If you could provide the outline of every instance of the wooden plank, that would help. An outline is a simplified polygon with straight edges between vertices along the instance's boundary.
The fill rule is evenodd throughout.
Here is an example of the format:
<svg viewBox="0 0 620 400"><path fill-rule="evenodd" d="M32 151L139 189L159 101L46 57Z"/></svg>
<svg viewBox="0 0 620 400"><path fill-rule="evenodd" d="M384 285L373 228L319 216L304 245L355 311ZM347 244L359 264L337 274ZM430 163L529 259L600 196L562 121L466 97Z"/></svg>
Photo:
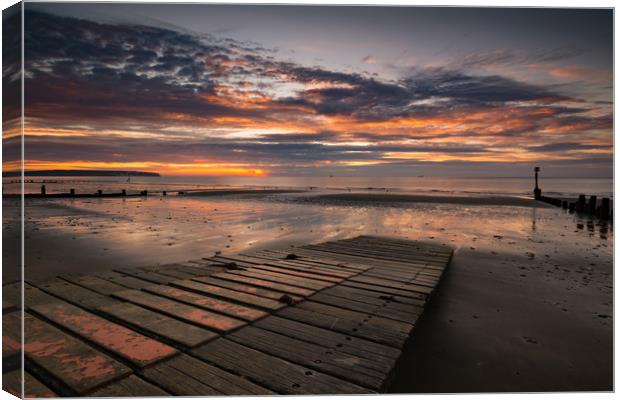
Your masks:
<svg viewBox="0 0 620 400"><path fill-rule="evenodd" d="M278 261L268 262L267 265L275 265L297 270L307 272L317 272L323 275L345 279L359 273L360 271L344 269L341 267L333 267L322 264L318 264L299 260Z"/></svg>
<svg viewBox="0 0 620 400"><path fill-rule="evenodd" d="M376 362L375 366L381 370L387 375L391 370L401 354L400 350L391 347L333 331L329 329L325 329L273 315L255 323L253 326L268 330L297 339L316 344L345 353L350 354Z"/></svg>
<svg viewBox="0 0 620 400"><path fill-rule="evenodd" d="M321 265L338 268L345 270L357 271L361 272L367 270L369 266L358 263L353 263L335 259L324 253L307 250L298 246L290 252L286 252L274 250L263 250L267 252L279 254L284 259L289 254L294 254L298 257L296 259L286 261L293 261L297 262L310 263L314 265Z"/></svg>
<svg viewBox="0 0 620 400"><path fill-rule="evenodd" d="M27 372L23 371L24 377L24 392L22 397L22 372L20 369L2 374L2 389L20 398L44 398L57 397L57 394L55 393L37 379Z"/></svg>
<svg viewBox="0 0 620 400"><path fill-rule="evenodd" d="M397 282L387 279L359 275L348 280L348 282L357 282L377 286L397 289L411 291L428 295L432 292L433 288L425 285L420 285L409 283L405 283Z"/></svg>
<svg viewBox="0 0 620 400"><path fill-rule="evenodd" d="M304 297L312 294L316 291L297 287L274 282L262 279L253 278L229 273L222 273L214 274L213 277L250 285L257 286L284 293Z"/></svg>
<svg viewBox="0 0 620 400"><path fill-rule="evenodd" d="M296 306L286 308L278 312L277 315L322 328L333 330L338 332L394 347L398 349L402 348L413 326L409 325L409 331L404 331L401 329L388 329L384 326L379 325L369 322L375 318L380 318L374 316L341 309L336 315L325 314L313 309L303 309ZM382 319L384 320L397 323L397 321Z"/></svg>
<svg viewBox="0 0 620 400"><path fill-rule="evenodd" d="M402 335L405 339L412 329L414 324L396 321L381 317L368 315L364 313L348 310L333 306L318 303L311 301L305 301L298 304L296 307L326 315L358 322L361 327L368 326Z"/></svg>
<svg viewBox="0 0 620 400"><path fill-rule="evenodd" d="M125 287L131 289L141 289L153 285L154 283L150 281L146 281L138 278L113 271L107 271L93 275L102 279L107 280L114 283Z"/></svg>
<svg viewBox="0 0 620 400"><path fill-rule="evenodd" d="M322 259L322 257L327 256L334 262L346 263L348 265L354 265L365 266L367 269L376 267L378 262L380 262L381 267L405 270L414 267L422 267L435 270L440 272L444 269L441 267L432 267L424 263L417 263L397 261L379 260L361 256L357 253L349 253L309 249L305 249L303 254L310 257L314 256L318 259Z"/></svg>
<svg viewBox="0 0 620 400"><path fill-rule="evenodd" d="M240 292L254 295L278 301L282 298L283 294L282 292L271 290L242 283L215 278L213 276L209 277L202 277L192 279L195 281L228 289ZM291 295L292 298L296 301L300 301L302 297Z"/></svg>
<svg viewBox="0 0 620 400"><path fill-rule="evenodd" d="M449 246L419 242L415 242L408 239L392 238L369 236L361 236L355 239L358 241L368 242L379 245L388 246L395 248L413 248L422 251L426 251L435 254L440 254L448 256L452 255L453 251Z"/></svg>
<svg viewBox="0 0 620 400"><path fill-rule="evenodd" d="M52 280L38 285L40 289L68 302L81 306L88 309L94 309L101 306L115 303L118 301L111 298L60 279L56 278Z"/></svg>
<svg viewBox="0 0 620 400"><path fill-rule="evenodd" d="M181 355L144 372L145 377L154 381L175 395L186 396L229 395L237 396L250 395L273 395L273 392L236 375L230 373L192 357L185 355Z"/></svg>
<svg viewBox="0 0 620 400"><path fill-rule="evenodd" d="M169 396L171 394L154 385L143 380L134 375L130 375L130 376L109 384L88 394L88 397L150 397L155 396L162 397Z"/></svg>
<svg viewBox="0 0 620 400"><path fill-rule="evenodd" d="M114 296L155 311L160 312L187 322L220 332L226 332L243 326L245 322L233 318L181 303L148 293L134 290L128 290L130 291L118 292Z"/></svg>
<svg viewBox="0 0 620 400"><path fill-rule="evenodd" d="M392 295L368 290L340 285L323 290L322 293L325 293L334 296L353 299L357 301L373 304L382 303L386 301L406 305L415 305L422 306L426 303L426 299L417 299Z"/></svg>
<svg viewBox="0 0 620 400"><path fill-rule="evenodd" d="M227 336L227 339L232 340L240 344L312 369L326 373L374 390L378 390L382 387L385 376L380 367L376 367L373 361L337 351L333 349L329 349L319 345L306 342L270 331L251 326L247 326Z"/></svg>
<svg viewBox="0 0 620 400"><path fill-rule="evenodd" d="M4 360L10 357L20 357L21 352L22 332L22 311L16 311L9 313L3 313L2 318L2 358Z"/></svg>
<svg viewBox="0 0 620 400"><path fill-rule="evenodd" d="M282 394L352 394L373 393L370 390L354 384L308 368L303 367L249 348L228 340L221 338L195 349L191 352L199 358L240 375L245 376L263 386Z"/></svg>
<svg viewBox="0 0 620 400"><path fill-rule="evenodd" d="M132 276L136 278L156 284L167 284L172 281L179 279L175 277L163 275L150 271L146 271L135 268L119 268L114 271L120 272L124 274Z"/></svg>
<svg viewBox="0 0 620 400"><path fill-rule="evenodd" d="M191 280L181 280L170 283L171 285L198 292L230 300L249 305L263 309L272 310L278 310L286 306L286 304L278 301L266 298L221 287L204 283Z"/></svg>
<svg viewBox="0 0 620 400"><path fill-rule="evenodd" d="M188 262L184 264L175 264L174 269L189 274L194 277L205 276L211 275L213 273L217 271L205 267L201 267L194 264ZM217 272L219 272L219 268L218 270Z"/></svg>
<svg viewBox="0 0 620 400"><path fill-rule="evenodd" d="M171 264L169 265L164 265L152 267L139 267L138 270L144 271L148 273L152 273L165 276L165 279L169 279L170 277L178 279L186 279L194 277L195 275L184 272L177 269L175 264ZM165 281L161 283L166 283Z"/></svg>
<svg viewBox="0 0 620 400"><path fill-rule="evenodd" d="M298 268L287 266L287 265L275 267L270 264L263 265L254 266L253 269L269 271L294 276L313 279L322 281L326 281L332 283L338 283L345 279L344 278L336 277L322 274L320 271L313 271L311 272L300 270Z"/></svg>
<svg viewBox="0 0 620 400"><path fill-rule="evenodd" d="M24 296L25 308L40 304L44 304L60 300L58 298L46 293L35 287L27 283L24 283Z"/></svg>
<svg viewBox="0 0 620 400"><path fill-rule="evenodd" d="M61 276L60 278L67 281L86 288L104 295L109 295L113 293L128 289L125 287L112 282L95 276L89 275L85 275L75 276L69 275L67 276Z"/></svg>
<svg viewBox="0 0 620 400"><path fill-rule="evenodd" d="M33 363L33 367L52 377L64 388L64 392L70 395L81 395L106 383L128 375L130 371L127 367L78 340L66 334L46 323L26 313L25 317L26 335L24 349L26 358Z"/></svg>
<svg viewBox="0 0 620 400"><path fill-rule="evenodd" d="M320 303L372 315L409 323L415 324L421 314L423 309L419 307L411 306L409 310L405 311L401 309L391 307L386 303L379 305L373 305L349 299L327 295L320 292L310 297L309 300Z"/></svg>
<svg viewBox="0 0 620 400"><path fill-rule="evenodd" d="M327 242L316 245L311 245L312 248L329 249L346 252L350 251L359 253L372 258L380 258L389 260L404 261L419 261L435 263L446 262L450 257L442 254L429 254L424 251L411 248L397 250L384 248L372 243L364 243L339 241L337 242Z"/></svg>
<svg viewBox="0 0 620 400"><path fill-rule="evenodd" d="M32 311L90 342L94 343L108 351L136 366L142 368L178 353L176 349L112 322L67 303L59 302L32 307Z"/></svg>
<svg viewBox="0 0 620 400"><path fill-rule="evenodd" d="M414 262L418 263L422 261L425 265L439 267L445 265L445 261L433 259L432 257L418 257L414 258L405 257L401 257L392 253L388 254L368 249L349 247L341 245L329 244L322 244L313 246L307 248L311 250L341 255L346 255L358 258L363 258L370 259L370 262L383 261L390 261L405 264Z"/></svg>
<svg viewBox="0 0 620 400"><path fill-rule="evenodd" d="M147 333L185 348L193 348L217 337L217 333L189 324L167 316L130 303L120 303L115 305L105 306L97 310L109 316L130 326Z"/></svg>
<svg viewBox="0 0 620 400"><path fill-rule="evenodd" d="M357 288L382 293L389 295L425 300L427 298L427 294L404 289L399 289L391 288L383 286L379 286L352 281L349 280L342 283L343 286L345 286Z"/></svg>
<svg viewBox="0 0 620 400"><path fill-rule="evenodd" d="M340 242L344 244L349 244L365 246L371 246L374 248L389 251L393 251L406 254L419 254L431 256L445 257L449 257L451 251L447 251L436 246L419 242L400 243L392 240L384 240L376 238L370 238L356 237L358 238L341 240Z"/></svg>
<svg viewBox="0 0 620 400"><path fill-rule="evenodd" d="M253 269L241 270L232 270L228 272L232 274L244 276L251 278L266 280L274 282L303 288L316 291L333 285L333 283L325 282L304 278L297 278L290 275L276 273L252 268Z"/></svg>
<svg viewBox="0 0 620 400"><path fill-rule="evenodd" d="M145 289L145 291L175 300L183 303L213 311L247 321L252 321L264 317L268 314L261 310L225 301L212 297L199 294L189 291L180 289L175 287L160 285Z"/></svg>

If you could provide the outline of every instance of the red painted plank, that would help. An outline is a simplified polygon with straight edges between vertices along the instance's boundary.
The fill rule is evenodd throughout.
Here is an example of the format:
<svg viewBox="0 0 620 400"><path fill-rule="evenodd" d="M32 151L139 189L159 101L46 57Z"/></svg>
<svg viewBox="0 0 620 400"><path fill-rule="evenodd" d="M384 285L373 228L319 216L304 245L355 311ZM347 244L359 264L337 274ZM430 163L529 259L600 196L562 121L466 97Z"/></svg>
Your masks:
<svg viewBox="0 0 620 400"><path fill-rule="evenodd" d="M252 285L262 287L290 294L292 294L304 297L312 295L315 291L278 283L266 280L253 278L244 276L227 273L220 273L212 275L214 277Z"/></svg>
<svg viewBox="0 0 620 400"><path fill-rule="evenodd" d="M250 294L274 300L279 300L283 295L284 293L250 285L249 284L215 278L211 276L212 277L201 277L192 279L195 281L218 286L236 291ZM298 301L302 300L302 297L291 295L294 301Z"/></svg>
<svg viewBox="0 0 620 400"><path fill-rule="evenodd" d="M49 304L31 307L33 311L78 335L99 345L125 359L141 368L178 353L176 349L117 324L95 315L70 304L58 302Z"/></svg>
<svg viewBox="0 0 620 400"><path fill-rule="evenodd" d="M63 384L71 393L80 395L103 384L127 375L131 372L129 368L87 345L27 313L25 319L26 338L24 348L25 356L37 366Z"/></svg>
<svg viewBox="0 0 620 400"><path fill-rule="evenodd" d="M277 310L286 306L286 304L279 301L258 296L251 294L225 288L191 280L180 280L172 283L172 285L186 289L224 298L265 309L273 310Z"/></svg>
<svg viewBox="0 0 620 400"><path fill-rule="evenodd" d="M114 296L162 313L163 313L182 320L222 332L226 332L230 330L238 328L246 324L240 320L174 301L168 299L144 292L135 290L128 290L130 291L118 292Z"/></svg>
<svg viewBox="0 0 620 400"><path fill-rule="evenodd" d="M253 321L267 315L267 313L257 309L235 304L184 290L163 285L148 288L144 289L149 292L176 300L185 303L214 311L248 321Z"/></svg>

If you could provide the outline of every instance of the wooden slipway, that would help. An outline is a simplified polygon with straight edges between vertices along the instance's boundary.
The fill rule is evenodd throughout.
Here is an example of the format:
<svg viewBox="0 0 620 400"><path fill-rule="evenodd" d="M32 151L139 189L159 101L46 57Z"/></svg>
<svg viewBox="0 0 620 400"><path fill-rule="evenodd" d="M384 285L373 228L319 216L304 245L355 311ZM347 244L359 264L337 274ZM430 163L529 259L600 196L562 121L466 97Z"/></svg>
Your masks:
<svg viewBox="0 0 620 400"><path fill-rule="evenodd" d="M25 396L30 397L65 396L117 396L321 394L353 394L385 391L404 347L451 258L452 248L393 238L361 236L356 238L281 250L268 250L236 255L224 255L178 264L128 269L120 268L99 274L60 276L45 282L27 281L25 285ZM4 389L16 394L21 392L19 363L13 362L21 350L19 334L20 310L6 306L3 310L3 355L6 365L14 367L3 371ZM20 285L4 286L6 304L19 304Z"/></svg>

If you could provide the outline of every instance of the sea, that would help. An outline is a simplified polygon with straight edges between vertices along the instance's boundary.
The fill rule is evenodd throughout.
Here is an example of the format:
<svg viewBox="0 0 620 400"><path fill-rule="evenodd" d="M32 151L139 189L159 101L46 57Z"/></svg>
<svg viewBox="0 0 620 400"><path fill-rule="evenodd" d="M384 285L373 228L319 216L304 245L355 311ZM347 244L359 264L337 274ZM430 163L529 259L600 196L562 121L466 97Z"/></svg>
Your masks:
<svg viewBox="0 0 620 400"><path fill-rule="evenodd" d="M534 186L533 178L500 178L408 177L378 177L322 176L284 177L280 176L254 177L169 176L152 177L140 176L122 177L77 177L73 176L41 177L26 177L25 184L25 193L38 193L45 184L47 193L60 193L75 189L76 193L93 193L100 189L106 192L119 192L124 188L128 193L146 190L154 193L165 191L248 188L279 189L312 189L316 191L382 192L455 196L531 196ZM538 182L545 195L553 197L575 197L582 194L613 198L613 178L546 178L542 177ZM18 178L3 178L3 193L20 193L20 182Z"/></svg>

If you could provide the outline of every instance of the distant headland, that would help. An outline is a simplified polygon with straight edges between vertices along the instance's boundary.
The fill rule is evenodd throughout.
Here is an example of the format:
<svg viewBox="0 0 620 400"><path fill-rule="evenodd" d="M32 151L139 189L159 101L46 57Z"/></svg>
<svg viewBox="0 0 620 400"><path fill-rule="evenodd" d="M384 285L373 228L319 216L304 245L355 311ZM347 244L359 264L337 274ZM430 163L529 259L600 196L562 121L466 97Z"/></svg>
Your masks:
<svg viewBox="0 0 620 400"><path fill-rule="evenodd" d="M124 176L136 176L159 177L160 173L137 171L125 171L103 170L34 170L32 171L25 171L24 175L29 177L36 176L43 176L47 177L54 176L78 176L101 177ZM2 177L17 177L21 176L21 171L9 171L7 172L3 172Z"/></svg>

